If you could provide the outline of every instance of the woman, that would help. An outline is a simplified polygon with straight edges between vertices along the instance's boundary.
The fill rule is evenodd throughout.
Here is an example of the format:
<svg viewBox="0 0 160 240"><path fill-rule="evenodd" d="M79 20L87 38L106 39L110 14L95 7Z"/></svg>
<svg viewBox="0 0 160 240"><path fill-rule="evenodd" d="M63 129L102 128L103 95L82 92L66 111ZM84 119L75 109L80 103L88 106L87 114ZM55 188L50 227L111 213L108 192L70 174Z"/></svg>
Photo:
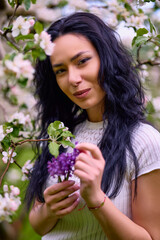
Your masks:
<svg viewBox="0 0 160 240"><path fill-rule="evenodd" d="M70 180L59 183L49 177L46 166L51 157L46 144L44 144L42 153L35 165L28 190L28 200L29 204L34 201L29 217L31 224L37 233L41 235L43 240L60 239L108 239L112 240L123 239L160 240L160 234L160 133L145 122L144 111L144 97L138 74L133 66L133 62L131 57L116 38L115 32L107 26L97 17L89 13L76 13L52 24L48 31L55 45L54 51L51 57L43 61L39 61L36 68L36 88L39 99L38 105L39 117L42 122L41 137L46 137L46 130L48 125L55 120L60 120L76 135L77 147L80 151L75 164L74 177Z"/></svg>

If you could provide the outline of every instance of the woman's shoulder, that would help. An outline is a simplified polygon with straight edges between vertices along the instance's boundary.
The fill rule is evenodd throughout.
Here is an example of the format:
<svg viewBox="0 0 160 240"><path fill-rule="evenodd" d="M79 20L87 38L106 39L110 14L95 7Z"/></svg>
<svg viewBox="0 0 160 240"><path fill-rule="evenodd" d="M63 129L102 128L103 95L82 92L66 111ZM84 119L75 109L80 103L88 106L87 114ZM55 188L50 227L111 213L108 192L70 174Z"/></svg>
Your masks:
<svg viewBox="0 0 160 240"><path fill-rule="evenodd" d="M135 145L139 146L139 145L143 146L147 147L145 146L151 147L152 145L156 145L160 147L160 133L156 128L151 125L147 123L139 123L139 124L134 130L132 136L132 144Z"/></svg>
<svg viewBox="0 0 160 240"><path fill-rule="evenodd" d="M146 123L140 123L134 130L132 136L132 143L133 149L137 158L139 166L139 171L138 176L145 174L157 169L160 169L160 134L158 130L153 127L153 126ZM129 161L129 170L130 176L132 180L135 178L135 170L134 166L133 161Z"/></svg>

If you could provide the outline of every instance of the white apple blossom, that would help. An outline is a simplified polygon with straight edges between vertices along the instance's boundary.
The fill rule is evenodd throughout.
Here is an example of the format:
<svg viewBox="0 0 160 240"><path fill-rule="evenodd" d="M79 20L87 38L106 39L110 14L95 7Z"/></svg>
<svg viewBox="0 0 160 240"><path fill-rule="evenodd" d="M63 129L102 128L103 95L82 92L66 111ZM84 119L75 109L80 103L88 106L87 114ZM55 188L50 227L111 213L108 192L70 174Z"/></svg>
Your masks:
<svg viewBox="0 0 160 240"><path fill-rule="evenodd" d="M33 68L31 63L28 59L24 59L24 58L23 54L19 53L21 54L17 54L14 58L12 62L12 60L7 60L5 61L6 73L10 73L15 74L16 78L18 78L18 79L22 77L29 79L27 80L32 80L34 77L34 72L35 72L34 68Z"/></svg>
<svg viewBox="0 0 160 240"><path fill-rule="evenodd" d="M5 75L4 70L4 69L2 61L0 61L0 79L4 78L4 73Z"/></svg>
<svg viewBox="0 0 160 240"><path fill-rule="evenodd" d="M2 141L4 139L5 135L3 128L3 125L0 125L0 141Z"/></svg>
<svg viewBox="0 0 160 240"><path fill-rule="evenodd" d="M8 127L6 130L6 132L7 134L13 132L13 128Z"/></svg>
<svg viewBox="0 0 160 240"><path fill-rule="evenodd" d="M68 131L69 129L70 128L66 127L62 130L64 131Z"/></svg>
<svg viewBox="0 0 160 240"><path fill-rule="evenodd" d="M72 6L73 6L78 9L83 9L84 10L88 8L88 5L86 1L84 0L74 1L76 0L68 0L69 4Z"/></svg>
<svg viewBox="0 0 160 240"><path fill-rule="evenodd" d="M59 125L59 129L64 128L64 123L62 121Z"/></svg>
<svg viewBox="0 0 160 240"><path fill-rule="evenodd" d="M146 18L148 17L143 14L142 14L138 16L131 15L133 16L128 16L130 17L126 18L126 21L128 26L132 26L143 27L144 25L144 20L148 19Z"/></svg>
<svg viewBox="0 0 160 240"><path fill-rule="evenodd" d="M51 41L51 37L47 32L43 31L39 34L35 34L34 37L34 39L36 44L40 44L38 45L45 51L46 55L50 55L48 56L52 55L55 44L52 42Z"/></svg>
<svg viewBox="0 0 160 240"><path fill-rule="evenodd" d="M154 50L157 51L159 50L159 46L155 46Z"/></svg>
<svg viewBox="0 0 160 240"><path fill-rule="evenodd" d="M5 199L0 193L0 222L5 221L3 220L10 221L10 219L8 215L9 215L7 209L7 204Z"/></svg>
<svg viewBox="0 0 160 240"><path fill-rule="evenodd" d="M13 196L17 196L21 193L20 192L19 188L14 186L15 185L11 185L10 188L12 197Z"/></svg>
<svg viewBox="0 0 160 240"><path fill-rule="evenodd" d="M4 184L6 185L3 185L3 190L4 192L8 192L8 185Z"/></svg>
<svg viewBox="0 0 160 240"><path fill-rule="evenodd" d="M116 17L120 12L121 16L125 17L125 18L129 16L129 12L126 10L127 9L123 7L123 5L121 6L118 2L117 0L111 0L113 1L108 1L107 3L108 7L108 11L111 13L114 13Z"/></svg>
<svg viewBox="0 0 160 240"><path fill-rule="evenodd" d="M20 192L19 188L15 187L12 185L9 187L6 185L3 186L4 194L0 194L0 222L1 222L5 220L9 222L11 221L11 217L18 208L19 207L21 203L20 198L18 195L20 194Z"/></svg>
<svg viewBox="0 0 160 240"><path fill-rule="evenodd" d="M27 20L28 19L21 17L23 16L19 16L13 23L12 31L12 35L13 37L17 37L20 34L25 35L29 34L30 28L31 27L33 26L35 22L34 19L31 18Z"/></svg>
<svg viewBox="0 0 160 240"><path fill-rule="evenodd" d="M30 18L27 20L30 24L30 27L34 26L35 22L36 21L32 18Z"/></svg>
<svg viewBox="0 0 160 240"><path fill-rule="evenodd" d="M10 163L13 163L14 161L14 159L13 158L17 155L16 152L13 152L13 154L12 151L12 150L11 148L8 152L4 151L2 152L3 158L2 156L2 161L6 164L10 158L11 154L11 153L12 153L12 157L11 158Z"/></svg>
<svg viewBox="0 0 160 240"><path fill-rule="evenodd" d="M15 113L9 118L8 122L13 122L13 124L18 125L16 124L21 124L25 126L27 125L27 126L31 127L31 119L29 114L25 115L23 115L25 114L21 112L17 112Z"/></svg>
<svg viewBox="0 0 160 240"><path fill-rule="evenodd" d="M148 69L146 65L142 65L141 68L140 74L141 80L144 84L146 80L149 76L149 72L147 71Z"/></svg>
<svg viewBox="0 0 160 240"><path fill-rule="evenodd" d="M22 181L24 181L28 179L28 175L30 171L33 167L33 163L31 163L31 160L28 160L24 165L21 170L23 174L22 177Z"/></svg>
<svg viewBox="0 0 160 240"><path fill-rule="evenodd" d="M61 8L55 8L54 11L54 15L53 13L53 9L47 8L39 8L36 10L36 14L37 18L38 19L44 22L53 22L55 21L62 16L62 12Z"/></svg>
<svg viewBox="0 0 160 240"><path fill-rule="evenodd" d="M106 20L107 24L111 26L112 27L116 27L118 24L117 16L115 14L111 13L106 16Z"/></svg>
<svg viewBox="0 0 160 240"><path fill-rule="evenodd" d="M156 97L152 99L152 103L156 112L159 112L160 110L160 96Z"/></svg>

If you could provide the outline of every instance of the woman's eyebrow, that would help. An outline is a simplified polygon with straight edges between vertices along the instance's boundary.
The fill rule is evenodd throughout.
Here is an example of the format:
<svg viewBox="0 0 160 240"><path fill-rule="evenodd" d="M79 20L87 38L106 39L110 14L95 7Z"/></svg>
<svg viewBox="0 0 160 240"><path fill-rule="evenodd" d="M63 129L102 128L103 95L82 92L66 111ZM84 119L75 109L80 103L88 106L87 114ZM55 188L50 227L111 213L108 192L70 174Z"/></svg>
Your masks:
<svg viewBox="0 0 160 240"><path fill-rule="evenodd" d="M80 56L89 51L82 51L78 53L70 59L71 62L78 58ZM59 67L65 64L61 63L57 63L59 64L53 64L52 67L54 68L55 67Z"/></svg>
<svg viewBox="0 0 160 240"><path fill-rule="evenodd" d="M73 61L80 56L89 51L82 51L76 54L76 55L71 58L71 63Z"/></svg>

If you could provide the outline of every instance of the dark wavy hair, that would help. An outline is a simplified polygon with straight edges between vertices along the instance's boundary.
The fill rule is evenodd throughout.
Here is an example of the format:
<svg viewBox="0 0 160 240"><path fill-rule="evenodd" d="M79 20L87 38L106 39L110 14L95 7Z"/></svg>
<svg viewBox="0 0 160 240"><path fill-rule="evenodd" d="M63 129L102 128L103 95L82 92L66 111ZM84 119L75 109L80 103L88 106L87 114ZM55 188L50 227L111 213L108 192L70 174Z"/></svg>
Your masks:
<svg viewBox="0 0 160 240"><path fill-rule="evenodd" d="M83 35L91 42L97 51L100 59L99 80L99 84L106 93L105 102L105 108L103 118L108 120L108 123L100 142L99 146L106 162L102 182L102 188L104 192L108 193L109 197L113 198L118 194L123 182L126 170L126 150L128 150L135 167L135 178L137 183L138 166L138 162L132 147L132 140L131 142L132 133L136 125L145 120L144 115L144 95L139 76L133 64L133 60L130 54L123 46L120 40L116 38L116 33L99 18L91 13L82 12L73 14L57 21L52 24L47 31L51 36L52 41L61 36L70 33ZM38 119L41 120L41 132L40 137L46 137L46 130L49 124L55 120L61 120L72 132L76 125L86 119L87 115L85 110L78 115L79 107L72 102L60 89L57 84L55 75L52 69L49 56L43 61L38 60L36 67L35 82L36 95L38 99L37 107L38 111ZM42 151L35 164L27 191L27 200L29 206L35 198L42 202L44 201L43 196L43 187L48 175L46 164L51 157L49 153L47 144L43 142Z"/></svg>

